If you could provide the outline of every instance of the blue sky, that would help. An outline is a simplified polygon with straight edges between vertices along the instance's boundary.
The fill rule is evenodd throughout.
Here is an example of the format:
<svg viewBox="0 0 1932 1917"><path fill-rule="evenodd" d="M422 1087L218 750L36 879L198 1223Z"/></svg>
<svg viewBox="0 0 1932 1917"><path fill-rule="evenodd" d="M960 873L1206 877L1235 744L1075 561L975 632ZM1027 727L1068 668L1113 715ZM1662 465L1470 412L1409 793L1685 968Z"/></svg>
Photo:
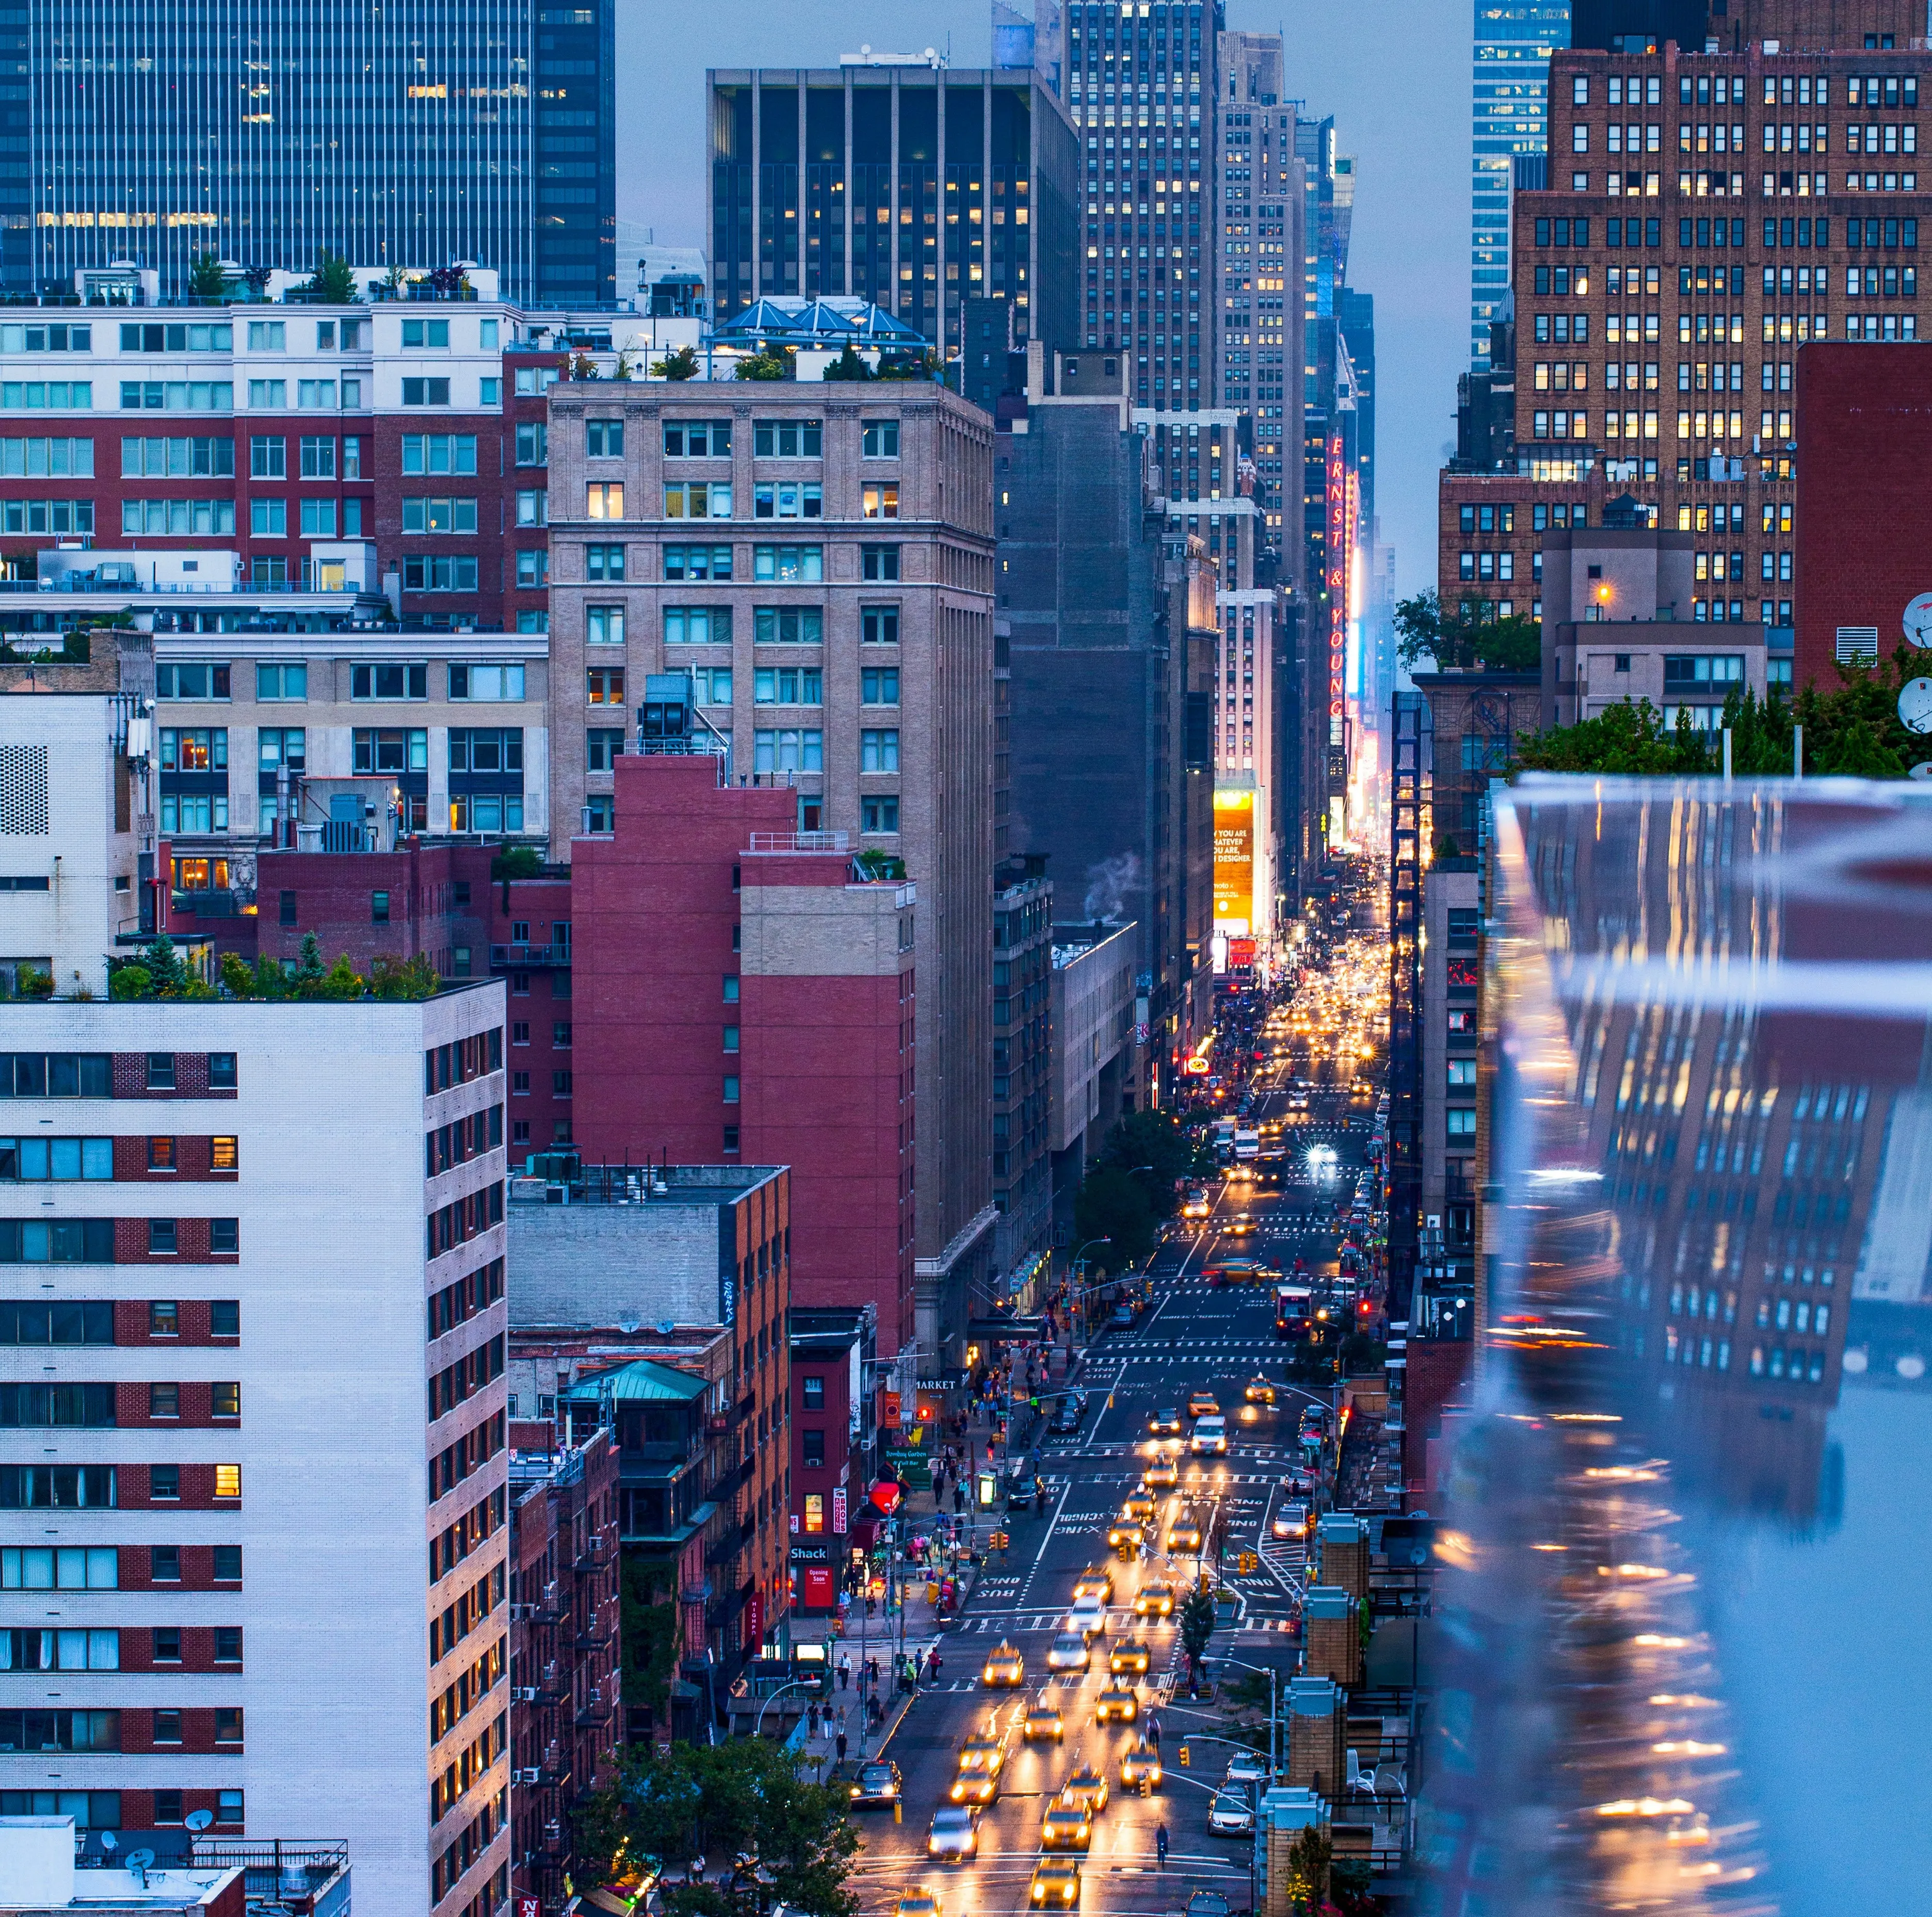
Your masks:
<svg viewBox="0 0 1932 1917"><path fill-rule="evenodd" d="M1376 296L1377 313L1378 502L1384 538L1396 545L1399 587L1406 594L1435 581L1436 473L1453 434L1456 375L1467 365L1471 12L1466 0L1356 0L1346 7L1228 0L1230 28L1282 32L1289 49L1290 92L1305 98L1310 113L1335 115L1339 148L1359 160L1350 283ZM982 65L989 56L989 0L790 0L711 11L653 0L620 14L619 217L652 228L660 244L698 245L704 241L704 73L707 66L831 65L864 44L899 52L937 46L959 66Z"/></svg>

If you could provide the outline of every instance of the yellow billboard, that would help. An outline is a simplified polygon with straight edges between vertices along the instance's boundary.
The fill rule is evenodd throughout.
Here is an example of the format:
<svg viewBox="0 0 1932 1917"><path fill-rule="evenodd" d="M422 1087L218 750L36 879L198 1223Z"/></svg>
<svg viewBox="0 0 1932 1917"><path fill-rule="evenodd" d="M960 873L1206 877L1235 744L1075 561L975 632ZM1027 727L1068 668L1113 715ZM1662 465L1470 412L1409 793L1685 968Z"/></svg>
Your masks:
<svg viewBox="0 0 1932 1917"><path fill-rule="evenodd" d="M1246 935L1252 929L1255 836L1255 791L1251 789L1218 789L1214 794L1214 880L1215 929L1226 934Z"/></svg>

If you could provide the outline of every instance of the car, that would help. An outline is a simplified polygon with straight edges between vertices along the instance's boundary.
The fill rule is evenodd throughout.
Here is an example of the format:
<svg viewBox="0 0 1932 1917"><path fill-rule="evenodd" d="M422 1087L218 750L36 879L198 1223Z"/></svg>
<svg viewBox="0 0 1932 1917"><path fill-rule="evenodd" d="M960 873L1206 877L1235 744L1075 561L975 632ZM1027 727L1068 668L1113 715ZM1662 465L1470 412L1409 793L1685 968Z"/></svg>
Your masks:
<svg viewBox="0 0 1932 1917"><path fill-rule="evenodd" d="M1024 1683L1024 1660L1020 1651L1004 1640L988 1653L982 1668L982 1682L987 1688L1013 1688Z"/></svg>
<svg viewBox="0 0 1932 1917"><path fill-rule="evenodd" d="M897 1900L893 1917L943 1917L943 1900L938 1893L923 1888L903 1894Z"/></svg>
<svg viewBox="0 0 1932 1917"><path fill-rule="evenodd" d="M1107 1534L1108 1544L1125 1558L1137 1552L1143 1540L1144 1534L1142 1524L1136 1520L1121 1519L1111 1526Z"/></svg>
<svg viewBox="0 0 1932 1917"><path fill-rule="evenodd" d="M1064 1736L1064 1718L1058 1706L1043 1698L1028 1708L1022 1721L1023 1739L1028 1743L1038 1741L1062 1742Z"/></svg>
<svg viewBox="0 0 1932 1917"><path fill-rule="evenodd" d="M1180 1412L1174 1408L1157 1408L1150 1414L1148 1427L1150 1435L1157 1437L1169 1435L1178 1435L1183 1428Z"/></svg>
<svg viewBox="0 0 1932 1917"><path fill-rule="evenodd" d="M1186 1906L1184 1917L1229 1917L1229 1906L1226 1897L1210 1891L1198 1891L1190 1894Z"/></svg>
<svg viewBox="0 0 1932 1917"><path fill-rule="evenodd" d="M1225 1234L1232 1237L1246 1237L1252 1234L1256 1228L1256 1222L1251 1214L1244 1211L1234 1214L1223 1220L1222 1228Z"/></svg>
<svg viewBox="0 0 1932 1917"><path fill-rule="evenodd" d="M1096 1705L1095 1722L1097 1726L1114 1722L1136 1723L1140 1712L1137 1689L1130 1683L1112 1684L1100 1694Z"/></svg>
<svg viewBox="0 0 1932 1917"><path fill-rule="evenodd" d="M1238 1753L1228 1762L1224 1778L1224 1784L1265 1784L1271 1780L1268 1760L1262 1753Z"/></svg>
<svg viewBox="0 0 1932 1917"><path fill-rule="evenodd" d="M1112 1675L1146 1676L1150 1664L1150 1654L1148 1645L1136 1639L1120 1642L1109 1652L1108 1670Z"/></svg>
<svg viewBox="0 0 1932 1917"><path fill-rule="evenodd" d="M1047 1427L1051 1432L1061 1436L1078 1431L1084 1415L1085 1405L1080 1394L1070 1394L1059 1399L1054 1406Z"/></svg>
<svg viewBox="0 0 1932 1917"><path fill-rule="evenodd" d="M1142 1486L1130 1493L1124 1502L1120 1515L1122 1521L1144 1522L1152 1520L1156 1512L1156 1501L1144 1483Z"/></svg>
<svg viewBox="0 0 1932 1917"><path fill-rule="evenodd" d="M1142 1738L1130 1746L1120 1759L1120 1773L1122 1786L1140 1790L1143 1794L1161 1784L1164 1774L1158 1749Z"/></svg>
<svg viewBox="0 0 1932 1917"><path fill-rule="evenodd" d="M1008 1510L1024 1509L1034 1503L1043 1490L1043 1483L1028 1466L1023 1464L1014 1468L1008 1475L1006 1491L1006 1502Z"/></svg>
<svg viewBox="0 0 1932 1917"><path fill-rule="evenodd" d="M850 1801L854 1808L891 1807L899 1802L902 1781L898 1767L891 1760L875 1760L862 1763L850 1786Z"/></svg>
<svg viewBox="0 0 1932 1917"><path fill-rule="evenodd" d="M1277 1504L1270 1522L1271 1534L1278 1540L1305 1538L1310 1526L1306 1505L1298 1502Z"/></svg>
<svg viewBox="0 0 1932 1917"><path fill-rule="evenodd" d="M1290 1093L1288 1102L1288 1109L1292 1112L1306 1112L1310 1107L1310 1102L1307 1094L1302 1092Z"/></svg>
<svg viewBox="0 0 1932 1917"><path fill-rule="evenodd" d="M1144 1474L1144 1482L1150 1490L1171 1490L1176 1487L1178 1480L1178 1466L1172 1458L1161 1456L1150 1461Z"/></svg>
<svg viewBox="0 0 1932 1917"><path fill-rule="evenodd" d="M1136 1617L1170 1617L1174 1610L1174 1599L1172 1587L1164 1582L1152 1581L1142 1585L1134 1598L1132 1608Z"/></svg>
<svg viewBox="0 0 1932 1917"><path fill-rule="evenodd" d="M1107 1605L1097 1594L1088 1594L1077 1598L1068 1612L1065 1626L1069 1632L1078 1632L1084 1640L1105 1635L1106 1629Z"/></svg>
<svg viewBox="0 0 1932 1917"><path fill-rule="evenodd" d="M928 1836L928 1856L964 1862L976 1857L977 1850L976 1812L970 1808L941 1807L934 1815Z"/></svg>
<svg viewBox="0 0 1932 1917"><path fill-rule="evenodd" d="M995 1802L1000 1792L998 1772L983 1768L961 1771L947 1790L948 1802L956 1804L968 1804L982 1808Z"/></svg>
<svg viewBox="0 0 1932 1917"><path fill-rule="evenodd" d="M1057 1798L1050 1803L1043 1816L1040 1835L1041 1850L1086 1850L1090 1844L1092 1821L1088 1813L1078 1805Z"/></svg>
<svg viewBox="0 0 1932 1917"><path fill-rule="evenodd" d="M1199 1526L1190 1520L1180 1520L1170 1525L1166 1535L1166 1550L1168 1556L1198 1553L1202 1548L1202 1534Z"/></svg>
<svg viewBox="0 0 1932 1917"><path fill-rule="evenodd" d="M1089 1565L1076 1580L1072 1588L1072 1596L1075 1601L1089 1596L1098 1598L1103 1604L1111 1600L1115 1587L1112 1571L1106 1567Z"/></svg>
<svg viewBox="0 0 1932 1917"><path fill-rule="evenodd" d="M1081 1879L1078 1862L1042 1860L1035 1868L1030 1883L1030 1900L1033 1906L1069 1909L1077 1906L1080 1901Z"/></svg>
<svg viewBox="0 0 1932 1917"><path fill-rule="evenodd" d="M1108 1786L1101 1771L1084 1763L1069 1778L1059 1794L1059 1800L1078 1808L1084 1814L1096 1814L1105 1808L1108 1799Z"/></svg>
<svg viewBox="0 0 1932 1917"><path fill-rule="evenodd" d="M1130 1306L1123 1304L1114 1306L1109 1321L1114 1328L1130 1328L1135 1321L1135 1313Z"/></svg>
<svg viewBox="0 0 1932 1917"><path fill-rule="evenodd" d="M1070 1631L1056 1636L1049 1649L1046 1661L1049 1670L1086 1671L1090 1666L1090 1654L1085 1636L1078 1631Z"/></svg>
<svg viewBox="0 0 1932 1917"><path fill-rule="evenodd" d="M1186 1411L1190 1419L1197 1419L1202 1416L1218 1414L1220 1409L1218 1402L1213 1393L1203 1390L1190 1394L1186 1401Z"/></svg>
<svg viewBox="0 0 1932 1917"><path fill-rule="evenodd" d="M1274 1406L1276 1400L1276 1387L1264 1376L1258 1376L1249 1382L1244 1388L1244 1397L1246 1403Z"/></svg>
<svg viewBox="0 0 1932 1917"><path fill-rule="evenodd" d="M1251 1835L1254 1829L1254 1810L1246 1785L1229 1785L1217 1791L1210 1805L1208 1824L1211 1832L1222 1835Z"/></svg>
<svg viewBox="0 0 1932 1917"><path fill-rule="evenodd" d="M1190 1438L1190 1450L1196 1454L1226 1455L1228 1448L1226 1419L1218 1415L1202 1416L1196 1423Z"/></svg>

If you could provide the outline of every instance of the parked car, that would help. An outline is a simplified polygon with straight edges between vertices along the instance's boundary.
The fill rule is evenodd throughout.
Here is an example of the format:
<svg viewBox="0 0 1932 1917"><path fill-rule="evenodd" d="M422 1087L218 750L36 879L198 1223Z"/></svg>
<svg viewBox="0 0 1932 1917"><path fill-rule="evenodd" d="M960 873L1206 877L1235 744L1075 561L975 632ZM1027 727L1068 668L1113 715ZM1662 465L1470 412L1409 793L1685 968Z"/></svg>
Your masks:
<svg viewBox="0 0 1932 1917"><path fill-rule="evenodd" d="M899 1802L902 1780L898 1766L890 1760L878 1760L862 1764L850 1788L850 1800L854 1808L889 1808Z"/></svg>
<svg viewBox="0 0 1932 1917"><path fill-rule="evenodd" d="M1254 1810L1247 1785L1229 1784L1218 1790L1210 1804L1208 1816L1209 1829L1216 1834L1234 1836L1252 1835L1255 1823Z"/></svg>

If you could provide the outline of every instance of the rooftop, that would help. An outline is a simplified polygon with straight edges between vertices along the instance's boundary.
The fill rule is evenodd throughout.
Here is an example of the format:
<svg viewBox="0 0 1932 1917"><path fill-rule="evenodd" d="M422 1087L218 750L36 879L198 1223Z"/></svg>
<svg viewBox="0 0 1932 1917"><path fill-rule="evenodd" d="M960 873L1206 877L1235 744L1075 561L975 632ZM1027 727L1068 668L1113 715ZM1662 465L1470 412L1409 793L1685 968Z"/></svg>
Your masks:
<svg viewBox="0 0 1932 1917"><path fill-rule="evenodd" d="M714 1206L731 1200L781 1174L784 1167L718 1165L673 1166L666 1164L584 1166L572 1151L532 1154L526 1159L525 1172L510 1180L509 1198L513 1204L556 1205Z"/></svg>

